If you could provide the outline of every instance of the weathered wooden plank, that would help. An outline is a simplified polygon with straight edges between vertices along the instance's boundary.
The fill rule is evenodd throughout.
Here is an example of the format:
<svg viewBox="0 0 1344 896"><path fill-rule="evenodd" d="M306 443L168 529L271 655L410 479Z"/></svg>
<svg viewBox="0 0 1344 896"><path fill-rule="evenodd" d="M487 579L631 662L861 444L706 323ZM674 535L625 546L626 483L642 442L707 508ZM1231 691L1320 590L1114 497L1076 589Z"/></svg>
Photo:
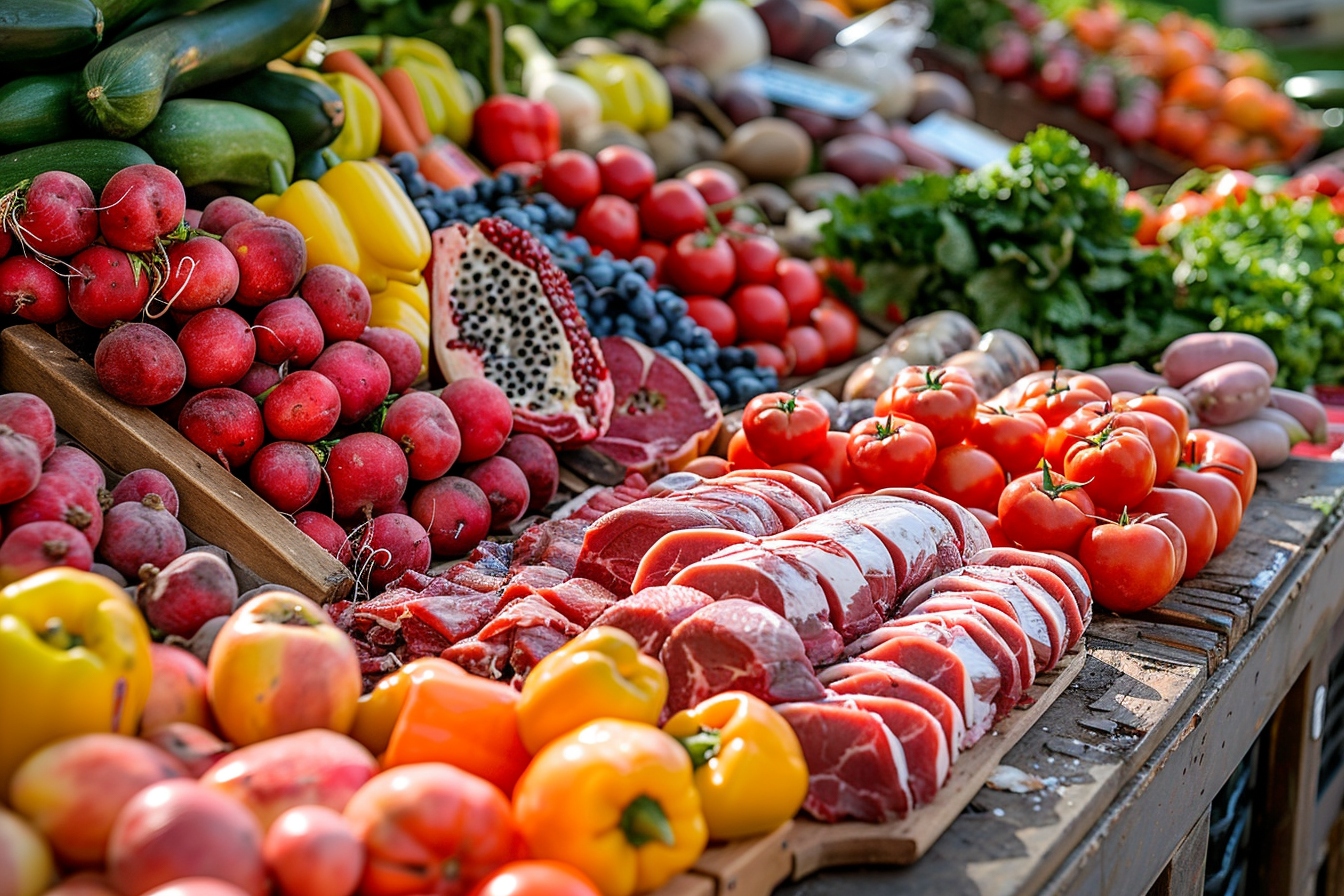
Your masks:
<svg viewBox="0 0 1344 896"><path fill-rule="evenodd" d="M1111 644L1127 648L1136 653L1152 655L1161 658L1190 660L1191 655L1201 657L1210 672L1217 667L1226 655L1226 640L1217 633L1185 626L1143 622L1128 618L1109 616L1095 617L1088 638L1099 644Z"/></svg>
<svg viewBox="0 0 1344 896"><path fill-rule="evenodd" d="M717 891L715 881L711 878L693 873L688 873L679 875L657 890L657 896L716 896Z"/></svg>
<svg viewBox="0 0 1344 896"><path fill-rule="evenodd" d="M1210 813L1207 808L1194 828L1185 836L1177 847L1171 861L1148 892L1148 896L1203 896L1210 821Z"/></svg>

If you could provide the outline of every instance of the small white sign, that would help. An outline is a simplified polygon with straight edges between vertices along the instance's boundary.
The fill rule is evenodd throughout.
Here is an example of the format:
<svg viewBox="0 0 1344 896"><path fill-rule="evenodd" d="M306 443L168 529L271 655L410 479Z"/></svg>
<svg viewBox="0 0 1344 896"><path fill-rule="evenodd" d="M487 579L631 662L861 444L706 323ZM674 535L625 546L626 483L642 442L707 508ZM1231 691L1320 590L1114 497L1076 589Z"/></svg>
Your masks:
<svg viewBox="0 0 1344 896"><path fill-rule="evenodd" d="M996 132L946 110L938 110L910 127L910 136L927 149L963 167L974 169L1006 160L1014 143Z"/></svg>

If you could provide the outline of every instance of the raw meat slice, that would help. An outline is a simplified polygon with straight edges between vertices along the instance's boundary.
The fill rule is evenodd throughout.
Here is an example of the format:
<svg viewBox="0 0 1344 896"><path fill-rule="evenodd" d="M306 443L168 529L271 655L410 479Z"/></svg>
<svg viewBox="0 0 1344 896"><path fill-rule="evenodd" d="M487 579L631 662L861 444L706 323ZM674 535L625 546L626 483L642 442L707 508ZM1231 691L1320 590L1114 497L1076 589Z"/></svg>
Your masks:
<svg viewBox="0 0 1344 896"><path fill-rule="evenodd" d="M784 527L768 503L759 497L728 489L701 488L669 494L661 499L670 502L683 503L703 509L720 518L722 527L736 529L754 537L778 534Z"/></svg>
<svg viewBox="0 0 1344 896"><path fill-rule="evenodd" d="M983 525L970 511L958 503L940 495L914 488L894 488L880 490L874 494L891 495L927 505L944 516L955 531L963 558L967 558L991 546L988 534Z"/></svg>
<svg viewBox="0 0 1344 896"><path fill-rule="evenodd" d="M973 653L961 646L961 654L940 642L936 632L925 634L913 630L887 640L863 654L861 658L893 662L945 691L961 708L967 729L963 749L978 741L991 728L993 720L992 695L986 692L991 683L985 679L992 676L992 686L997 689L997 670L977 647ZM973 664L975 679L967 663L968 659Z"/></svg>
<svg viewBox="0 0 1344 896"><path fill-rule="evenodd" d="M582 628L587 628L604 612L617 602L615 595L597 583L583 578L573 578L552 587L545 587L538 589L537 594L569 620Z"/></svg>
<svg viewBox="0 0 1344 896"><path fill-rule="evenodd" d="M550 566L572 574L589 524L583 520L571 519L549 520L525 529L516 541L511 568L516 571L527 566Z"/></svg>
<svg viewBox="0 0 1344 896"><path fill-rule="evenodd" d="M846 550L856 560L868 583L874 605L884 619L889 615L896 603L898 578L891 554L873 531L853 520L840 519L827 513L802 522L799 526L780 535L779 539L810 541L833 542Z"/></svg>
<svg viewBox="0 0 1344 896"><path fill-rule="evenodd" d="M781 483L772 480L760 479L751 480L743 479L734 480L717 480L729 489L743 491L760 496L769 503L779 517L786 530L791 529L802 521L815 515L816 511L796 493Z"/></svg>
<svg viewBox="0 0 1344 896"><path fill-rule="evenodd" d="M873 655L884 645L903 638L923 638L938 643L952 651L962 661L971 680L976 699L976 716L967 719L968 731L973 731L987 714L991 721L984 723L986 732L992 726L998 705L998 695L1003 689L1003 681L999 663L961 626L946 626L939 621L925 619L921 620L898 620L893 623L892 634L881 643L860 655L883 660L887 657ZM1002 650L1001 660L1006 666L1013 663L1006 646L1000 643L997 647Z"/></svg>
<svg viewBox="0 0 1344 896"><path fill-rule="evenodd" d="M1049 570L1033 566L1016 566L1010 568L1016 579L1029 579L1049 594L1052 599L1059 604L1065 615L1066 625L1066 641L1065 650L1071 650L1083 637L1086 624L1081 615L1075 598L1072 592L1059 576Z"/></svg>
<svg viewBox="0 0 1344 896"><path fill-rule="evenodd" d="M943 691L894 663L874 660L855 660L831 666L820 671L819 678L828 689L838 694L861 694L902 699L920 706L930 713L938 722L944 733L949 749L951 761L955 762L965 738L965 721L961 708Z"/></svg>
<svg viewBox="0 0 1344 896"><path fill-rule="evenodd" d="M787 620L798 632L813 664L823 665L839 657L843 646L843 640L830 622L830 610L826 595L815 574L808 568L791 563L753 544L745 544L726 548L681 570L670 583L696 588L717 600L740 598L760 604Z"/></svg>
<svg viewBox="0 0 1344 896"><path fill-rule="evenodd" d="M1067 620L1064 610L1047 591L1030 579L1022 576L1014 575L1010 567L968 566L963 569L961 574L969 578L998 584L1015 589L1025 596L1045 621L1050 644L1050 654L1043 667L1038 664L1038 671L1053 668L1065 651L1068 637ZM1019 610L1019 620L1024 615Z"/></svg>
<svg viewBox="0 0 1344 896"><path fill-rule="evenodd" d="M675 713L725 691L742 689L772 704L819 699L824 695L798 633L780 616L751 601L729 598L710 603L675 626L659 653L669 679L668 709Z"/></svg>
<svg viewBox="0 0 1344 896"><path fill-rule="evenodd" d="M903 571L897 591L905 593L933 577L960 565L962 561L951 526L942 515L924 505L888 496L858 496L829 512L837 517L856 521L873 531L887 546L898 574Z"/></svg>
<svg viewBox="0 0 1344 896"><path fill-rule="evenodd" d="M979 593L988 592L996 595L1011 607L1011 613L1021 627L1033 649L1036 671L1047 669L1056 641L1062 644L1063 614L1056 605L1054 615L1047 609L1043 612L1023 591L1016 583L966 575L964 572L941 577L930 583L932 587L927 591L921 589L899 608L898 616L906 616L918 611L925 601L932 596L959 596L964 591L969 599L980 600Z"/></svg>
<svg viewBox="0 0 1344 896"><path fill-rule="evenodd" d="M804 566L815 574L826 596L830 611L830 620L845 642L851 641L878 627L883 622L883 616L875 606L867 580L854 557L834 540L810 541L767 539L760 542L760 547Z"/></svg>
<svg viewBox="0 0 1344 896"><path fill-rule="evenodd" d="M505 566L501 572L495 573L493 564L485 563L478 565L469 561L453 566L439 578L446 584L451 584L485 593L502 590L508 583L512 575ZM437 591L445 586L431 582L424 591Z"/></svg>
<svg viewBox="0 0 1344 896"><path fill-rule="evenodd" d="M504 677L508 663L511 645L505 642L495 641L485 642L474 636L461 640L442 652L441 657L455 663L470 673L482 677L498 680Z"/></svg>
<svg viewBox="0 0 1344 896"><path fill-rule="evenodd" d="M575 575L596 581L620 597L627 595L641 559L659 538L671 531L696 528L723 528L723 523L718 517L697 507L660 498L647 498L632 503L604 515L588 528L575 570Z"/></svg>
<svg viewBox="0 0 1344 896"><path fill-rule="evenodd" d="M551 566L537 565L518 568L510 580L505 590L505 600L510 599L509 590L515 588L528 588L534 591L542 588L553 587L569 579L570 575L564 571Z"/></svg>
<svg viewBox="0 0 1344 896"><path fill-rule="evenodd" d="M830 508L833 500L820 485L786 470L764 469L754 470L731 471L717 481L723 482L736 479L752 481L761 480L770 480L783 484L812 506L816 513L821 513Z"/></svg>
<svg viewBox="0 0 1344 896"><path fill-rule="evenodd" d="M512 642L509 657L509 664L514 673L513 683L517 683L524 679L541 659L568 643L576 635L569 635L549 626L518 626Z"/></svg>
<svg viewBox="0 0 1344 896"><path fill-rule="evenodd" d="M901 743L907 765L908 783L914 807L927 804L932 800L947 778L950 766L950 756L945 735L937 720L926 710L914 703L895 698L859 694L826 698L828 702L837 702L876 714Z"/></svg>
<svg viewBox="0 0 1344 896"><path fill-rule="evenodd" d="M1011 650L1018 666L1018 677L1024 692L1033 685L1035 676L1035 656L1031 645L1017 620L1012 607L996 595L986 592L965 592L954 595L942 595L926 601L913 615L932 614L972 614L980 617L995 630ZM976 601L975 597L990 598ZM1003 609L996 605L1002 601Z"/></svg>
<svg viewBox="0 0 1344 896"><path fill-rule="evenodd" d="M687 490L704 484L707 480L698 474L682 470L664 475L650 484L648 490L650 497L660 497L674 492Z"/></svg>
<svg viewBox="0 0 1344 896"><path fill-rule="evenodd" d="M971 564L993 566L1010 566L1025 565L1036 566L1054 572L1073 592L1081 615L1084 620L1090 622L1092 610L1091 587L1086 575L1072 559L1050 552L1038 552L1012 548L995 548L980 552L967 560Z"/></svg>
<svg viewBox="0 0 1344 896"><path fill-rule="evenodd" d="M809 789L803 805L804 811L821 821L834 822L849 818L872 823L890 822L904 816L913 802L903 748L896 737L877 714L838 702L792 703L777 708L798 736L809 770Z"/></svg>
<svg viewBox="0 0 1344 896"><path fill-rule="evenodd" d="M566 618L538 595L529 595L507 605L477 633L474 639L466 639L495 649L485 650L467 642L460 642L444 652L443 657L458 663L474 673L497 679L505 677L507 664L516 675L525 675L540 658L579 634L583 630ZM545 629L549 631L529 631L533 629ZM485 672L477 671L477 667L485 668Z"/></svg>
<svg viewBox="0 0 1344 896"><path fill-rule="evenodd" d="M997 720L1006 717L1020 700L1023 690L1018 660L1012 649L990 624L981 617L968 613L959 615L926 612L892 621L861 639L873 646L890 636L888 632L910 629L921 631L921 623L928 622L950 629L963 629L999 671L999 687L994 699Z"/></svg>
<svg viewBox="0 0 1344 896"><path fill-rule="evenodd" d="M401 619L401 633L406 655L403 659L407 660L421 657L438 656L451 645L450 641L438 631L414 615L409 614Z"/></svg>
<svg viewBox="0 0 1344 896"><path fill-rule="evenodd" d="M443 636L451 643L456 643L478 632L499 610L502 604L502 592L483 593L471 591L466 593L434 595L422 595L408 604L409 612Z"/></svg>
<svg viewBox="0 0 1344 896"><path fill-rule="evenodd" d="M422 590L433 581L433 577L415 570L409 569L387 585L385 590L404 589L418 591Z"/></svg>
<svg viewBox="0 0 1344 896"><path fill-rule="evenodd" d="M733 529L690 529L671 532L661 537L648 551L641 560L631 583L631 593L638 593L646 588L665 585L683 568L726 547L752 541L751 537Z"/></svg>
<svg viewBox="0 0 1344 896"><path fill-rule="evenodd" d="M639 644L641 651L651 656L658 657L667 638L678 623L715 601L708 595L689 587L668 585L650 587L612 605L597 618L592 625L607 625L622 629L633 636Z"/></svg>

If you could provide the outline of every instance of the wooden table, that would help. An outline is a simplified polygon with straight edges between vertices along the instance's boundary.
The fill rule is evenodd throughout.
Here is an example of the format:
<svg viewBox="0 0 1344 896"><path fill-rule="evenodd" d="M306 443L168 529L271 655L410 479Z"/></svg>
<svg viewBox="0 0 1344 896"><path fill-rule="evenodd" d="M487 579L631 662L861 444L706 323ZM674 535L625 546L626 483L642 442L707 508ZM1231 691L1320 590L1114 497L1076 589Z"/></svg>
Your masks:
<svg viewBox="0 0 1344 896"><path fill-rule="evenodd" d="M1236 543L1194 580L1137 621L1099 613L1088 634L1090 656L1080 677L1002 761L1034 777L1039 789L1018 793L984 789L927 855L911 868L832 869L777 889L776 896L859 896L897 894L1004 896L1011 894L1202 894L1209 805L1261 732L1273 774L1259 787L1260 820L1252 837L1258 893L1311 894L1325 839L1342 794L1317 803L1316 763L1320 748L1311 731L1313 701L1344 638L1344 523L1339 509L1344 488L1344 464L1295 460L1263 477Z"/></svg>

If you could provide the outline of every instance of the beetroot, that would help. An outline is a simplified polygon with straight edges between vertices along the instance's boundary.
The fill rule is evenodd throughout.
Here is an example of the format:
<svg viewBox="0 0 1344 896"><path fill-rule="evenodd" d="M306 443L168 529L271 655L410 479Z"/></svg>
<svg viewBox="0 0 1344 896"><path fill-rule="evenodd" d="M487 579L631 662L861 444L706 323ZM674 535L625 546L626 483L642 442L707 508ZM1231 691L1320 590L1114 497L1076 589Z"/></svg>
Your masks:
<svg viewBox="0 0 1344 896"><path fill-rule="evenodd" d="M141 580L141 569L147 565L161 570L186 551L185 533L180 523L166 509L163 502L156 496L150 494L140 502L115 505L107 512L104 522L104 533L98 549L102 559L133 583Z"/></svg>
<svg viewBox="0 0 1344 896"><path fill-rule="evenodd" d="M63 318L70 309L68 289L64 280L36 258L16 256L0 262L0 312L16 315L25 320L41 324L52 324Z"/></svg>
<svg viewBox="0 0 1344 896"><path fill-rule="evenodd" d="M48 171L35 176L24 194L22 210L17 219L15 230L28 248L50 257L70 256L91 245L98 235L98 216L93 194L87 183L76 175L60 171Z"/></svg>
<svg viewBox="0 0 1344 896"><path fill-rule="evenodd" d="M390 372L386 363L375 350L354 341L343 341L330 344L313 363L311 369L327 377L336 387L341 399L340 423L357 424L380 406L390 392Z"/></svg>
<svg viewBox="0 0 1344 896"><path fill-rule="evenodd" d="M55 449L55 420L49 407L42 399L29 393L13 392L0 395L0 425L5 425L17 432L32 438L37 444L41 460L46 461Z"/></svg>
<svg viewBox="0 0 1344 896"><path fill-rule="evenodd" d="M71 262L78 275L71 279L69 297L70 309L81 322L102 330L117 321L130 321L139 316L148 302L151 284L148 272L136 269L136 262L124 252L108 246L94 245L77 254Z"/></svg>
<svg viewBox="0 0 1344 896"><path fill-rule="evenodd" d="M165 474L152 468L143 468L131 472L121 479L111 491L110 496L112 506L123 503L141 501L150 494L158 495L167 510L176 518L179 511L179 496L173 484Z"/></svg>
<svg viewBox="0 0 1344 896"><path fill-rule="evenodd" d="M399 513L388 513L375 517L356 532L352 563L358 581L366 581L370 593L378 592L409 570L420 573L427 573L431 560L430 539L424 527L412 517Z"/></svg>
<svg viewBox="0 0 1344 896"><path fill-rule="evenodd" d="M214 388L192 396L183 407L177 422L178 429L190 442L230 470L243 467L260 448L264 437L264 428L261 413L253 399L238 390L229 388Z"/></svg>
<svg viewBox="0 0 1344 896"><path fill-rule="evenodd" d="M267 431L276 439L300 442L315 442L327 436L334 428L340 416L341 400L335 385L322 374L309 370L295 372L284 378L265 398L262 408L263 417Z"/></svg>
<svg viewBox="0 0 1344 896"><path fill-rule="evenodd" d="M98 500L97 490L89 483L78 481L63 473L42 473L36 488L5 509L5 526L12 531L25 524L40 521L56 521L65 523L79 531L91 549L97 546L103 530L103 512Z"/></svg>
<svg viewBox="0 0 1344 896"><path fill-rule="evenodd" d="M383 434L395 440L407 455L411 478L425 481L436 479L446 474L458 457L461 445L459 431L453 415L439 398L427 392L411 392L397 398L388 408L382 427Z"/></svg>
<svg viewBox="0 0 1344 896"><path fill-rule="evenodd" d="M185 360L188 386L203 389L233 385L247 373L255 357L256 345L250 326L239 314L228 308L210 308L193 316L180 331L177 342Z"/></svg>
<svg viewBox="0 0 1344 896"><path fill-rule="evenodd" d="M334 557L340 558L344 552L348 554L347 535L343 527L329 516L315 511L304 511L295 515L294 520L297 527L312 539L321 547Z"/></svg>
<svg viewBox="0 0 1344 896"><path fill-rule="evenodd" d="M495 455L504 444L511 432L513 423L512 409L507 395L494 383L482 377L472 377L451 382L442 391L441 398L452 412L461 433L461 449L459 460L466 462L481 460Z"/></svg>
<svg viewBox="0 0 1344 896"><path fill-rule="evenodd" d="M254 457L249 469L249 481L257 494L282 513L294 513L306 506L316 497L322 483L322 468L313 449L299 442L281 441L266 444Z"/></svg>
<svg viewBox="0 0 1344 896"><path fill-rule="evenodd" d="M408 465L405 456L397 443L378 433L360 432L344 437L331 450L325 466L332 496L333 516L339 520L387 512L403 497L409 476Z"/></svg>
<svg viewBox="0 0 1344 896"><path fill-rule="evenodd" d="M554 497L558 488L559 476L558 458L553 448L539 436L524 433L511 436L498 454L513 461L520 468L528 482L530 497L526 512L535 513L546 507Z"/></svg>
<svg viewBox="0 0 1344 896"><path fill-rule="evenodd" d="M30 522L13 530L0 544L0 585L5 585L46 568L57 566L66 566L88 571L93 560L92 548L80 533L67 524L54 521Z"/></svg>
<svg viewBox="0 0 1344 896"><path fill-rule="evenodd" d="M322 351L325 344L322 327L313 311L305 301L299 298L286 298L268 304L257 313L253 324L258 358L268 364L279 365L287 361L298 367L309 367Z"/></svg>
<svg viewBox="0 0 1344 896"><path fill-rule="evenodd" d="M146 323L129 323L116 327L99 342L94 358L94 370L99 383L106 392L125 403L140 406L151 406L164 403L179 393L186 381L186 363L178 346L162 329Z"/></svg>
<svg viewBox="0 0 1344 896"><path fill-rule="evenodd" d="M468 479L477 484L486 495L491 508L491 531L506 532L511 525L522 517L528 506L530 499L529 486L526 478L517 464L506 458L497 456L468 467L464 474Z"/></svg>
<svg viewBox="0 0 1344 896"><path fill-rule="evenodd" d="M473 481L455 476L447 476L428 484L418 491L411 504L411 515L428 531L434 555L453 557L467 554L488 535L492 516L491 506L485 493Z"/></svg>
<svg viewBox="0 0 1344 896"><path fill-rule="evenodd" d="M266 217L242 222L230 228L223 238L223 244L233 254L240 272L239 286L234 299L243 306L258 307L278 299L292 295L303 274L306 263L306 248L303 236L292 224L277 218Z"/></svg>
<svg viewBox="0 0 1344 896"><path fill-rule="evenodd" d="M177 557L144 580L137 592L137 600L150 625L161 632L183 638L191 638L205 622L218 616L231 614L238 595L237 581L227 563L213 554L202 552L189 552Z"/></svg>
<svg viewBox="0 0 1344 896"><path fill-rule="evenodd" d="M158 165L144 164L125 168L113 175L102 191L99 202L98 223L103 238L110 245L129 252L147 252L154 249L159 240L176 230L183 221L186 209L185 191L181 183L171 171Z"/></svg>
<svg viewBox="0 0 1344 896"><path fill-rule="evenodd" d="M254 362L244 376L235 384L236 388L254 398L261 396L264 392L278 384L281 379L279 370L275 367L259 362Z"/></svg>
<svg viewBox="0 0 1344 896"><path fill-rule="evenodd" d="M213 237L195 237L168 249L168 275L159 298L176 311L195 312L226 304L236 293L239 282L239 269L232 253Z"/></svg>
<svg viewBox="0 0 1344 896"><path fill-rule="evenodd" d="M106 487L106 479L101 465L81 449L68 445L64 445L55 448L43 465L42 473L64 473L76 481L86 483L99 492Z"/></svg>
<svg viewBox="0 0 1344 896"><path fill-rule="evenodd" d="M232 196L225 196L214 199L203 209L197 229L221 237L234 225L245 221L261 219L267 216L254 205L241 198Z"/></svg>
<svg viewBox="0 0 1344 896"><path fill-rule="evenodd" d="M417 380L424 365L424 358L414 338L404 331L389 327L369 327L358 338L359 342L376 350L388 365L391 377L390 394L401 394Z"/></svg>
<svg viewBox="0 0 1344 896"><path fill-rule="evenodd" d="M20 434L8 426L0 424L0 506L20 499L33 491L38 485L42 472L41 452L36 441L26 435Z"/></svg>
<svg viewBox="0 0 1344 896"><path fill-rule="evenodd" d="M325 264L316 266L305 275L299 288L299 295L311 307L320 323L323 335L328 342L358 339L369 322L371 311L371 299L367 288L355 274L339 266Z"/></svg>

